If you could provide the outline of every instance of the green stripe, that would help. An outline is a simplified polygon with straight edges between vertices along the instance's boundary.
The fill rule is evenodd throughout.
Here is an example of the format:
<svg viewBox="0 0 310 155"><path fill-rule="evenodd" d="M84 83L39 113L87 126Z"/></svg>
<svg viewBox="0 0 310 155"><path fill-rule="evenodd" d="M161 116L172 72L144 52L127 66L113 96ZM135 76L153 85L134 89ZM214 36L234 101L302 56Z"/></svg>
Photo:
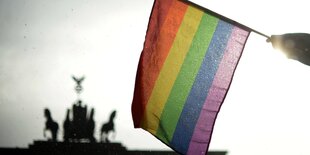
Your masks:
<svg viewBox="0 0 310 155"><path fill-rule="evenodd" d="M188 54L187 54L181 69L169 96L160 119L160 123L156 135L158 137L165 142L168 143L171 141L174 132L185 102L193 84L195 80L196 75L198 72L203 60L212 37L218 23L218 19L210 15L204 14L202 18L198 29L193 40L190 48Z"/></svg>
<svg viewBox="0 0 310 155"><path fill-rule="evenodd" d="M181 24L175 37L173 43L157 78L150 97L148 101L143 121L142 122L141 127L148 131L154 135L156 135L161 115L163 109L178 75L188 51L190 49L192 41L199 26L203 13L202 11L194 7L188 6L185 14ZM157 45L156 50L150 53L151 57L160 57L156 51L161 50L161 46L165 45ZM154 68L161 69L156 65L158 65L156 59L151 58L150 64L151 62ZM165 36L160 36L164 38L162 38L160 44L164 44ZM172 35L167 33L166 35ZM153 74L152 72L147 74ZM173 22L169 24L174 24ZM148 85L148 83L145 84Z"/></svg>

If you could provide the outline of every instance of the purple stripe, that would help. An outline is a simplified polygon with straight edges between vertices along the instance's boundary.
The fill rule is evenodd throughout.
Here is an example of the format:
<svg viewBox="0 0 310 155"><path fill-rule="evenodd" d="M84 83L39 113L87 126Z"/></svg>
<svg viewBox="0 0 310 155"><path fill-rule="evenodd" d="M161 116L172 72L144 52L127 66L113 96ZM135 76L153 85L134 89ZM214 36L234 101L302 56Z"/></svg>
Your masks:
<svg viewBox="0 0 310 155"><path fill-rule="evenodd" d="M243 50L246 41L249 34L249 32L244 30L237 27L234 27L230 38L224 55L216 74L208 95L202 109L193 134L189 147L187 154L204 154L208 149L211 138L212 133L215 121L218 113L226 95L233 77L234 72Z"/></svg>

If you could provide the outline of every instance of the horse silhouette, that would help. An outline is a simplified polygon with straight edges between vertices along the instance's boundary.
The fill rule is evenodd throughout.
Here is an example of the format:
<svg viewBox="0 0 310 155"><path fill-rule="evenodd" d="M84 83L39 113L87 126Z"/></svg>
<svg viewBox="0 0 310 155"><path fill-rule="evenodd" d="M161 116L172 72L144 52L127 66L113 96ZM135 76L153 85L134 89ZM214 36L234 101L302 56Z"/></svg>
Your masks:
<svg viewBox="0 0 310 155"><path fill-rule="evenodd" d="M51 131L52 139L50 140L55 141L57 141L57 134L58 130L59 126L58 128L58 123L53 120L50 112L49 109L46 108L44 111L44 116L46 117L46 121L44 130L43 134L44 134L44 137L46 137L46 133L45 133L48 129L49 130Z"/></svg>
<svg viewBox="0 0 310 155"><path fill-rule="evenodd" d="M95 122L93 116L94 118L94 107L93 109L92 107L91 112L86 124L86 135L87 133L86 137L90 140L89 141L93 143L94 142L96 142L96 138L95 140L94 136Z"/></svg>
<svg viewBox="0 0 310 155"><path fill-rule="evenodd" d="M72 123L70 119L70 109L67 109L66 119L65 120L63 124L63 130L64 128L63 134L63 138L65 142L68 142L71 137L73 137L72 128Z"/></svg>
<svg viewBox="0 0 310 155"><path fill-rule="evenodd" d="M102 125L101 130L100 137L100 141L103 142L107 143L111 142L109 140L109 134L112 130L114 133L114 137L115 135L114 122L113 122L116 115L116 111L114 110L111 114L108 122Z"/></svg>

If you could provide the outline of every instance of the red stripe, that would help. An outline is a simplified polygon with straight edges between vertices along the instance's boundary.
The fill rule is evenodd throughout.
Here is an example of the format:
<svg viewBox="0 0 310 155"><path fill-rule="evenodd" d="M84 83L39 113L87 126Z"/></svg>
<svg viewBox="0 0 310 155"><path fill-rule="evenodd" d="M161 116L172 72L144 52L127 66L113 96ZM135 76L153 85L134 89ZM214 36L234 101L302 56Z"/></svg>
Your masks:
<svg viewBox="0 0 310 155"><path fill-rule="evenodd" d="M188 5L184 4L184 3L177 0L155 0L152 12L149 23L143 50L141 55L136 77L135 89L133 101L132 106L132 115L134 122L134 127L140 127L141 120L144 114L145 108L157 78L172 45L175 37L181 24Z"/></svg>

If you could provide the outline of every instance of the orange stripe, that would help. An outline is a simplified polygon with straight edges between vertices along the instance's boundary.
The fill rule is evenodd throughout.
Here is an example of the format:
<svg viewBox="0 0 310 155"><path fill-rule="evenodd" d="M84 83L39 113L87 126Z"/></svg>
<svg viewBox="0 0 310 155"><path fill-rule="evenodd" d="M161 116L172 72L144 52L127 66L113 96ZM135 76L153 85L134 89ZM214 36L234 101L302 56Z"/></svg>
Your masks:
<svg viewBox="0 0 310 155"><path fill-rule="evenodd" d="M188 8L180 26L177 34L174 40L173 44L157 79L150 98L147 104L145 115L143 120L141 124L142 128L147 130L155 135L158 129L160 122L159 118L163 118L161 116L164 106L166 109L165 105L173 87L175 87L174 84L179 74L181 67L183 66L184 60L189 50L200 23L203 12L196 8L192 7L188 7ZM174 110L179 111L175 107ZM163 140L162 138L159 139Z"/></svg>
<svg viewBox="0 0 310 155"><path fill-rule="evenodd" d="M154 23L160 21L163 17L161 10L167 8L167 3L171 0L157 0L155 3L150 21L143 52L140 58L139 67L138 67L136 83L134 97L132 105L132 111L134 123L135 127L140 127L142 117L143 117L146 105L149 99L153 89L155 83L161 69L169 52L179 28L182 22L183 18L188 6L182 2L176 0L172 0L172 3L168 13L162 25Z"/></svg>

